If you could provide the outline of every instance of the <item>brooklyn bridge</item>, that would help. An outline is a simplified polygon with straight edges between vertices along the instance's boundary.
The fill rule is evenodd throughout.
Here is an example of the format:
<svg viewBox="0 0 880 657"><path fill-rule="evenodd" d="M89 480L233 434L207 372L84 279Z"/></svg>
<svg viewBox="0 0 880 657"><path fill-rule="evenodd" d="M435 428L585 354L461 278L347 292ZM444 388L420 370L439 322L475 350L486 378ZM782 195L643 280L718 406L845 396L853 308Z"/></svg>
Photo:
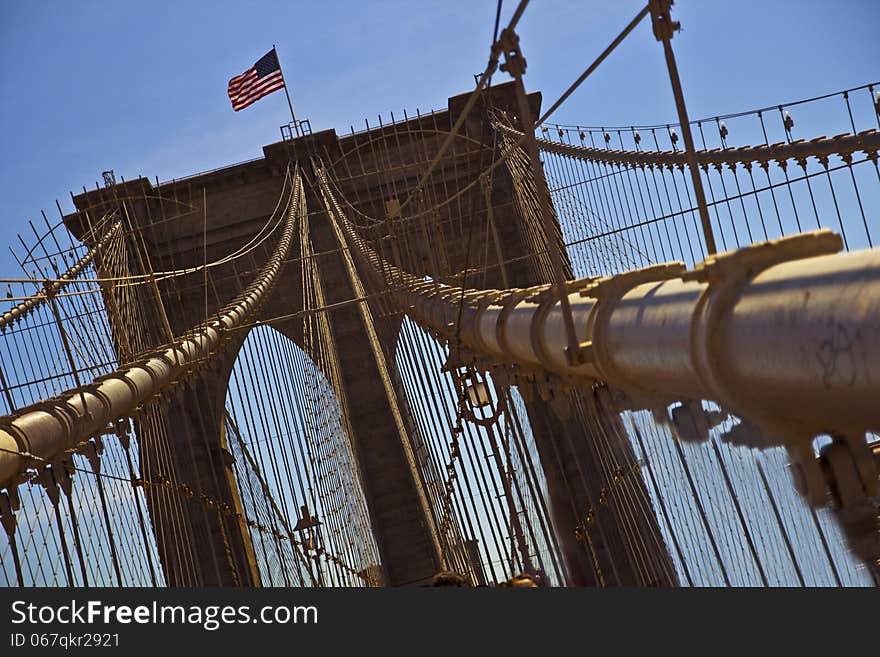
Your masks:
<svg viewBox="0 0 880 657"><path fill-rule="evenodd" d="M358 129L312 131L308 121L290 122L257 159L176 180L124 179L107 170L103 182L72 196L73 212L44 215L11 244L21 271L0 273L6 298L0 312L0 584L8 586L415 586L448 583L467 586L874 586L880 583L880 249L880 82L801 100L779 98L756 110L691 119L675 59L676 25L669 0L651 0L561 97L550 103L528 87L528 42L515 31L527 1L496 29L488 63L472 90L453 96L442 110L377 118ZM621 42L652 39L676 101L677 123L636 126L554 124L555 113Z"/></svg>

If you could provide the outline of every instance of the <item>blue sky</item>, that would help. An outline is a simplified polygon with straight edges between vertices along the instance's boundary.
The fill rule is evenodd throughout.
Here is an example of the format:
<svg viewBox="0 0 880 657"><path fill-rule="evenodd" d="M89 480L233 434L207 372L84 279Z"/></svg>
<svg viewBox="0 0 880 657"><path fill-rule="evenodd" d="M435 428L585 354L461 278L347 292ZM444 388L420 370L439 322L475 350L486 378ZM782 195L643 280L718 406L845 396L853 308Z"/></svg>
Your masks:
<svg viewBox="0 0 880 657"><path fill-rule="evenodd" d="M280 91L237 114L230 109L225 85L276 43L298 115L310 118L314 129L335 127L341 133L381 114L445 107L447 96L470 90L487 57L495 9L495 0L268 2L75 2L9 1L0 6L0 82L4 91L0 122L4 127L0 185L4 211L0 225L0 277L19 274L6 248L43 207L53 217L56 197L70 211L69 191L93 186L103 169L113 168L127 178L139 175L169 179L259 156L263 145L279 139L278 126L289 118L286 102ZM879 79L880 46L875 29L880 22L880 3L875 0L740 0L678 0L673 12L684 28L673 40L692 118L798 99ZM556 98L641 7L640 1L574 2L532 0L519 28L528 65L526 87L543 91L547 103ZM660 48L646 20L555 116L561 123L623 124L676 120ZM516 2L505 1L504 18L510 16Z"/></svg>

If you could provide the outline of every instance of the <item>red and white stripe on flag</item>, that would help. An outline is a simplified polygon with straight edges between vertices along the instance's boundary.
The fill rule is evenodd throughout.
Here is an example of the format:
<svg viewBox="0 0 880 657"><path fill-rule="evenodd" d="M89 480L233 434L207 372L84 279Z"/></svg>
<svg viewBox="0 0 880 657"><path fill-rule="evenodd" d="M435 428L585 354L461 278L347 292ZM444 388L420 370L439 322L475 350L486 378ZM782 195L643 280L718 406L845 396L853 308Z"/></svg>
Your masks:
<svg viewBox="0 0 880 657"><path fill-rule="evenodd" d="M247 107L259 99L285 86L276 52L273 48L250 68L240 75L232 78L228 85L228 94L234 111L238 111Z"/></svg>

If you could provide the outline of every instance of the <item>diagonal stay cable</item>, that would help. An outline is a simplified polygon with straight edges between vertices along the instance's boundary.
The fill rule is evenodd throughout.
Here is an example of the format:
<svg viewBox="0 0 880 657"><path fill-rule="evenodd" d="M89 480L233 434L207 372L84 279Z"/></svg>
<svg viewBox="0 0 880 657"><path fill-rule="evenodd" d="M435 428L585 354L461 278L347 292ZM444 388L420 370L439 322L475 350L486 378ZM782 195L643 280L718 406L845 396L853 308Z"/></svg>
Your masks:
<svg viewBox="0 0 880 657"><path fill-rule="evenodd" d="M498 66L500 47L496 39L492 45L488 63L478 82L476 87L469 97L467 102L461 111L458 118L445 139L441 147L416 185L400 206L401 212L419 193L453 142L475 104L479 98L480 94L487 85ZM527 5L529 0L521 0L508 24L507 30L513 30L518 23ZM498 21L496 16L496 27Z"/></svg>

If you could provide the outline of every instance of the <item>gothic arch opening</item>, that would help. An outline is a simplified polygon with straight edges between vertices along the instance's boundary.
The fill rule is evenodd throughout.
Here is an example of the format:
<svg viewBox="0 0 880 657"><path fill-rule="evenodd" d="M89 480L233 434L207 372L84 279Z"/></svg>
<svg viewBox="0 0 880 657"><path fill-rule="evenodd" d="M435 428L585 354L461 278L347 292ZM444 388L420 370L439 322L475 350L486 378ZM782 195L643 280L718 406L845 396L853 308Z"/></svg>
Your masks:
<svg viewBox="0 0 880 657"><path fill-rule="evenodd" d="M300 346L274 329L262 324L249 331L232 368L225 399L225 417L220 435L231 460L239 507L247 531L246 550L263 586L348 586L373 585L381 583L379 559L343 409L330 378Z"/></svg>

